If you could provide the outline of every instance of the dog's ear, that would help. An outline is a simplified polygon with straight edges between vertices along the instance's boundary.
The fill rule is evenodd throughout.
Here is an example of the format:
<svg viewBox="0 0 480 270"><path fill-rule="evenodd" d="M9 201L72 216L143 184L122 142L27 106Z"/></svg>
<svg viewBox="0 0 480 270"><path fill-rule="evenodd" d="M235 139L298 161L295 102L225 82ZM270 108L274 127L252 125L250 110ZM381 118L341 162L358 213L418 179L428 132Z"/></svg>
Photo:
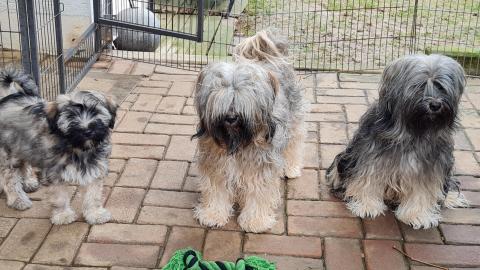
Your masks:
<svg viewBox="0 0 480 270"><path fill-rule="evenodd" d="M276 123L274 122L272 117L269 117L267 120L267 131L265 137L265 139L267 143L271 143L272 140L275 134L276 128Z"/></svg>
<svg viewBox="0 0 480 270"><path fill-rule="evenodd" d="M200 121L197 127L197 132L193 135L191 136L191 140L193 140L193 139L202 137L206 132L206 130L204 126L203 121L200 120Z"/></svg>
<svg viewBox="0 0 480 270"><path fill-rule="evenodd" d="M203 69L198 75L198 76L195 83L195 91L193 92L197 93L200 89L202 85L205 75L205 69Z"/></svg>
<svg viewBox="0 0 480 270"><path fill-rule="evenodd" d="M268 72L268 74L269 80L274 92L275 96L277 96L280 87L280 83L278 79L272 72Z"/></svg>
<svg viewBox="0 0 480 270"><path fill-rule="evenodd" d="M114 127L117 113L118 105L114 100L112 97L106 96L105 99L105 104L107 109L111 115L111 119L109 123L109 128L113 129Z"/></svg>

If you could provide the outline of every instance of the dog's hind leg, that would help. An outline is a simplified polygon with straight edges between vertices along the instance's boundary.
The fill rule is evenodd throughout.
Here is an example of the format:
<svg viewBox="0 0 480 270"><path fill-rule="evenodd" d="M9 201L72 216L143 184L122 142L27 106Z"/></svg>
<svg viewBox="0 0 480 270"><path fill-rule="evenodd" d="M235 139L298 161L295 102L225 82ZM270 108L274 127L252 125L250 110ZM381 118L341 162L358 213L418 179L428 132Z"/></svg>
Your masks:
<svg viewBox="0 0 480 270"><path fill-rule="evenodd" d="M24 164L21 170L22 170L22 176L23 180L22 182L24 191L28 193L34 192L38 190L40 186L37 178L34 172L32 167L29 165Z"/></svg>
<svg viewBox="0 0 480 270"><path fill-rule="evenodd" d="M25 210L31 207L32 203L31 201L23 189L22 182L22 178L20 173L17 168L5 168L0 172L3 176L3 189L5 192L7 199L7 205L12 208L19 210Z"/></svg>
<svg viewBox="0 0 480 270"><path fill-rule="evenodd" d="M285 161L284 169L284 173L287 178L295 178L301 176L302 173L303 163L304 146L305 134L304 124L299 122L293 130L292 138L290 139L286 148L283 154Z"/></svg>
<svg viewBox="0 0 480 270"><path fill-rule="evenodd" d="M210 227L221 227L227 224L228 220L233 214L233 194L227 187L226 179L216 173L215 175L209 176L205 176L201 177L199 187L201 191L200 203L195 207L194 212L195 217L199 220L200 224Z"/></svg>
<svg viewBox="0 0 480 270"><path fill-rule="evenodd" d="M112 219L111 213L103 207L103 179L97 179L90 183L87 187L83 203L83 215L86 221L91 225L96 224L104 224Z"/></svg>
<svg viewBox="0 0 480 270"><path fill-rule="evenodd" d="M53 208L51 219L52 224L59 225L70 224L76 220L76 214L72 209L70 205L70 197L68 192L67 185L62 183L63 184L57 184L49 187L50 199L50 203L52 204Z"/></svg>

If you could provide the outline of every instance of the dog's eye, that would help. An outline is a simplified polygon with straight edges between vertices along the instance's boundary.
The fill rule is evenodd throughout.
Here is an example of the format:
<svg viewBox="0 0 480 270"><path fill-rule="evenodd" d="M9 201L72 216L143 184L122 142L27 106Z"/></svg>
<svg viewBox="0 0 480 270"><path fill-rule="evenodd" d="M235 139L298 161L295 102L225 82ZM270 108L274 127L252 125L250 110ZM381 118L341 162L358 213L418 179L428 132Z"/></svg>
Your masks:
<svg viewBox="0 0 480 270"><path fill-rule="evenodd" d="M434 82L434 86L440 91L444 92L445 90L443 86L438 82Z"/></svg>

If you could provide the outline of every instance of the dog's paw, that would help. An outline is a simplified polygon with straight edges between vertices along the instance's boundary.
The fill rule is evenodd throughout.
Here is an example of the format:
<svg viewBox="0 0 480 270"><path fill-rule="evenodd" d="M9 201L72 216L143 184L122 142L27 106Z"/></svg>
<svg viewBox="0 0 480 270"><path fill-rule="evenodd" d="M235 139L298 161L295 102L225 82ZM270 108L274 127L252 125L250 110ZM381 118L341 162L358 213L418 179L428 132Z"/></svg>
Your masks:
<svg viewBox="0 0 480 270"><path fill-rule="evenodd" d="M76 220L76 216L75 212L71 209L66 209L66 210L59 212L54 212L51 218L51 223L55 225L64 225L69 224L75 221Z"/></svg>
<svg viewBox="0 0 480 270"><path fill-rule="evenodd" d="M464 196L461 192L459 192L449 191L446 196L444 201L443 202L443 206L450 209L453 208L464 208L469 206L469 202Z"/></svg>
<svg viewBox="0 0 480 270"><path fill-rule="evenodd" d="M244 231L248 232L259 233L267 231L273 227L276 222L276 219L274 214L262 216L252 216L248 214L242 213L239 216L237 221L240 226Z"/></svg>
<svg viewBox="0 0 480 270"><path fill-rule="evenodd" d="M17 210L22 210L20 211L26 210L32 207L32 202L30 199L26 198L18 197L11 203L6 205Z"/></svg>
<svg viewBox="0 0 480 270"><path fill-rule="evenodd" d="M218 209L211 207L207 207L197 206L194 210L194 215L201 225L209 227L221 227L225 226L228 222L232 212L225 209Z"/></svg>
<svg viewBox="0 0 480 270"><path fill-rule="evenodd" d="M84 217L87 223L91 225L99 224L103 224L111 220L112 218L111 214L107 209L103 208L96 208L98 209L88 210L85 214L84 212Z"/></svg>
<svg viewBox="0 0 480 270"><path fill-rule="evenodd" d="M414 228L415 229L427 229L438 226L440 220L440 216L438 213L432 212L421 213L411 214L400 213L396 212L396 217L401 221L406 224L408 224Z"/></svg>
<svg viewBox="0 0 480 270"><path fill-rule="evenodd" d="M40 187L40 186L39 182L35 179L33 179L23 182L23 190L27 193L31 193L37 191Z"/></svg>
<svg viewBox="0 0 480 270"><path fill-rule="evenodd" d="M347 207L352 213L352 214L361 218L374 218L378 216L383 215L385 210L387 209L387 206L381 201L371 201L368 203L363 202L358 200L352 200L347 203Z"/></svg>
<svg viewBox="0 0 480 270"><path fill-rule="evenodd" d="M302 168L299 166L293 166L291 167L287 167L284 169L284 173L287 178L290 179L297 178L301 176L302 174Z"/></svg>

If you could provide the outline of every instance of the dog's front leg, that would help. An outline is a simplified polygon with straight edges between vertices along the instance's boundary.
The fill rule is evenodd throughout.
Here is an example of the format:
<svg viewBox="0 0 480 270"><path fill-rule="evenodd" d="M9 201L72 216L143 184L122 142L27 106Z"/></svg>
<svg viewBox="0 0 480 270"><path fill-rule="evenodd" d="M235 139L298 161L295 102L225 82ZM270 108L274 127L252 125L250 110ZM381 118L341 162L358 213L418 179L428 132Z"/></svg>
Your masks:
<svg viewBox="0 0 480 270"><path fill-rule="evenodd" d="M347 187L345 192L345 196L348 201L347 204L347 208L356 216L363 218L374 218L380 215L382 215L387 208L384 202L385 185L382 180L375 177L375 175L370 175L368 176L360 177L350 180L351 182L347 184Z"/></svg>
<svg viewBox="0 0 480 270"><path fill-rule="evenodd" d="M86 221L91 225L96 224L103 224L111 220L112 217L109 211L103 207L103 198L102 200L103 192L103 179L96 179L90 183L87 187L83 203L83 215Z"/></svg>
<svg viewBox="0 0 480 270"><path fill-rule="evenodd" d="M228 190L226 180L220 175L216 174L211 176L203 176L200 180L200 185L199 187L201 191L200 203L195 207L194 212L195 217L199 220L200 224L209 227L221 227L227 224L230 218L233 214L233 197L232 192Z"/></svg>
<svg viewBox="0 0 480 270"><path fill-rule="evenodd" d="M7 199L7 205L12 208L19 210L24 210L29 209L32 205L31 201L23 189L22 178L20 174L19 169L13 168L12 169L8 168L3 170L2 175L3 181L0 181L3 183L2 187L5 192Z"/></svg>
<svg viewBox="0 0 480 270"><path fill-rule="evenodd" d="M305 130L302 123L299 123L292 131L293 135L288 144L283 154L285 160L284 171L285 176L290 179L300 177L302 173L303 164L304 146L305 134Z"/></svg>
<svg viewBox="0 0 480 270"><path fill-rule="evenodd" d="M259 178L249 179L251 180L246 187L245 194L242 194L243 204L243 208L238 218L238 223L242 229L248 232L253 232L257 233L266 231L272 228L276 221L275 210L279 203L281 198L280 191L280 183L278 178L268 179L260 177Z"/></svg>
<svg viewBox="0 0 480 270"><path fill-rule="evenodd" d="M70 197L68 191L68 186L62 182L61 184L57 184L49 187L50 201L54 209L53 208L51 219L52 224L58 225L69 224L76 220L76 214L72 209L70 205Z"/></svg>
<svg viewBox="0 0 480 270"><path fill-rule="evenodd" d="M396 217L401 221L412 226L415 229L425 228L424 229L438 226L439 221L441 217L440 214L439 196L441 196L441 190L437 187L430 187L418 185L407 194L404 194L403 198L401 198L400 204L395 212ZM435 192L436 189L439 192Z"/></svg>

